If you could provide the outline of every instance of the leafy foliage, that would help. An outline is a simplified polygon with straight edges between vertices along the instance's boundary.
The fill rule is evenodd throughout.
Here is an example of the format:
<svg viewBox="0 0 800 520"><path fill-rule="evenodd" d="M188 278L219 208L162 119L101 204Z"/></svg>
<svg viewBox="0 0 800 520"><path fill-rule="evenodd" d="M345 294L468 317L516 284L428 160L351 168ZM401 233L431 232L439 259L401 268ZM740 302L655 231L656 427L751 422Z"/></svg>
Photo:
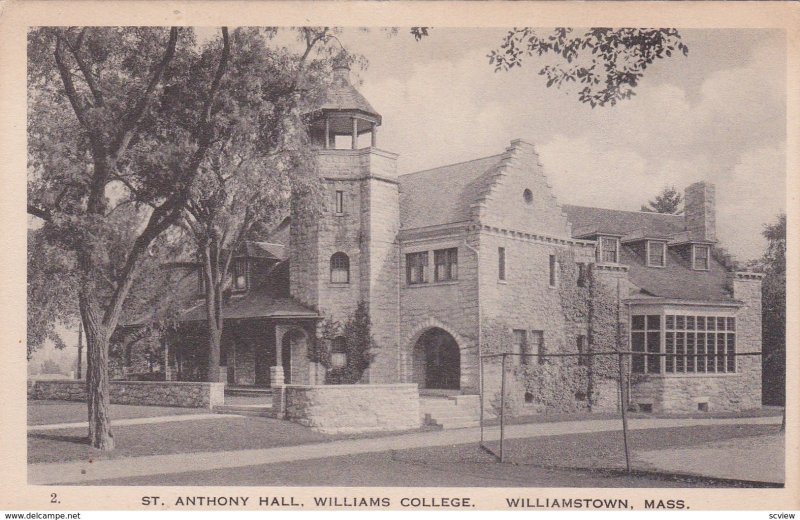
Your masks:
<svg viewBox="0 0 800 520"><path fill-rule="evenodd" d="M662 190L653 200L648 201L647 205L641 205L641 211L662 213L667 214L677 214L681 212L681 204L683 200L681 193L676 190L674 186L665 186Z"/></svg>
<svg viewBox="0 0 800 520"><path fill-rule="evenodd" d="M588 103L591 107L613 105L632 96L647 67L659 59L672 56L673 52L688 55L688 50L676 29L593 28L580 32L564 27L548 32L527 27L510 30L499 47L488 54L489 63L498 71L522 67L525 57L551 55L556 63L544 65L538 73L547 79L547 86L566 87L570 82L580 86L578 97L581 102Z"/></svg>
<svg viewBox="0 0 800 520"><path fill-rule="evenodd" d="M785 404L786 354L786 214L781 214L774 223L765 225L763 235L768 241L767 249L760 262L760 266L765 275L762 284L762 350L764 354L765 402L772 404Z"/></svg>
<svg viewBox="0 0 800 520"><path fill-rule="evenodd" d="M344 346L346 357L346 364L342 367L334 367L327 372L326 383L331 384L355 384L359 382L374 358L377 345L371 334L371 322L367 305L362 301L358 305L353 314L341 327L341 336L344 340ZM340 336L335 331L333 337Z"/></svg>
<svg viewBox="0 0 800 520"><path fill-rule="evenodd" d="M77 303L77 282L74 261L63 248L56 244L49 242L43 229L34 230L28 229L27 294L28 308L27 317L27 355L29 360L34 351L49 341L57 348L62 349L66 346L57 330L57 326L75 327L79 321Z"/></svg>

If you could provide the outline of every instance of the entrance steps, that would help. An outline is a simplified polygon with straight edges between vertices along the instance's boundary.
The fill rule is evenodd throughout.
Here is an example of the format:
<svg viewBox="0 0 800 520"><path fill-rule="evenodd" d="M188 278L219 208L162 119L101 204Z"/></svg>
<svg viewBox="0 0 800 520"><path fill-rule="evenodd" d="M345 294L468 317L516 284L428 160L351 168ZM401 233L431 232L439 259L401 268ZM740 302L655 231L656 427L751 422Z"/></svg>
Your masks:
<svg viewBox="0 0 800 520"><path fill-rule="evenodd" d="M228 414L254 416L265 417L272 417L272 409L271 405L257 404L225 404L223 405L217 405L213 407L212 412L220 414Z"/></svg>
<svg viewBox="0 0 800 520"><path fill-rule="evenodd" d="M272 389L270 388L247 386L237 386L227 385L224 391L226 397L230 396L243 397L266 397L271 398L272 394Z"/></svg>
<svg viewBox="0 0 800 520"><path fill-rule="evenodd" d="M437 426L443 429L449 429L475 427L480 426L480 397L475 395L426 396L420 396L420 413L424 425Z"/></svg>

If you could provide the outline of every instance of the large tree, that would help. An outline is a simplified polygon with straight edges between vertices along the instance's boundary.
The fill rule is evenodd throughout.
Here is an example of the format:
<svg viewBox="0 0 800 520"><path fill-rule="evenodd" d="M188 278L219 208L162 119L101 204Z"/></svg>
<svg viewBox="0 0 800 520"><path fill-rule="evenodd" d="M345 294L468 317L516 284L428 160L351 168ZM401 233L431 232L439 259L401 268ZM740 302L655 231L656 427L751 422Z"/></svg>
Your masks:
<svg viewBox="0 0 800 520"><path fill-rule="evenodd" d="M764 401L768 404L785 404L786 323L786 214L781 214L774 223L765 225L763 234L769 243L760 263L765 276L762 285L762 341L764 380Z"/></svg>
<svg viewBox="0 0 800 520"><path fill-rule="evenodd" d="M681 203L684 201L682 195L676 190L674 186L665 186L657 196L646 204L641 206L641 211L662 213L667 214L676 214L681 212Z"/></svg>
<svg viewBox="0 0 800 520"><path fill-rule="evenodd" d="M207 319L207 343L206 380L218 382L221 341L224 325L223 314L226 294L234 281L232 275L234 259L255 228L271 229L289 213L290 204L297 211L312 211L319 194L319 183L302 113L309 108L307 102L319 94L329 60L329 53L319 55L319 59L309 59L314 49L327 43L333 35L334 29L321 27L297 29L305 47L299 54L283 48L277 50L269 45L273 30L237 30L232 37L237 52L232 56L229 75L221 88L223 93L235 93L236 122L219 135L209 154L210 160L200 170L185 211L184 224L194 244L201 267Z"/></svg>
<svg viewBox="0 0 800 520"><path fill-rule="evenodd" d="M46 235L73 255L77 277L78 305L87 343L87 371L89 435L91 446L108 451L114 447L109 410L108 348L141 261L156 239L180 218L195 177L221 125L217 96L230 54L228 32L223 27L221 38L199 47L190 28L35 28L28 35L29 149L28 213L42 220ZM119 236L121 225L130 239L125 247L109 248L109 237ZM118 208L132 205L138 218L119 218Z"/></svg>

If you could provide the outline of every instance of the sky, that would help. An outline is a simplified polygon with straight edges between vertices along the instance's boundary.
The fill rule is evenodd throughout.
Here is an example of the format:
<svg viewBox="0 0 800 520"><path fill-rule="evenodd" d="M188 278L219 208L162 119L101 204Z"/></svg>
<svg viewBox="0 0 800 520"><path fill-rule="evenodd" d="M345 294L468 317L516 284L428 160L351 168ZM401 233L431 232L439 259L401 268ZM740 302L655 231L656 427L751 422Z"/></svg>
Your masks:
<svg viewBox="0 0 800 520"><path fill-rule="evenodd" d="M500 153L516 137L534 144L559 203L636 210L669 184L681 191L692 182L705 180L716 185L718 234L721 244L742 261L762 256L766 243L760 231L786 207L785 175L786 63L784 32L775 30L681 30L682 39L689 47L688 57L674 55L649 67L633 98L611 107L592 108L578 101L576 93L547 87L538 71L543 62L529 57L520 70L495 72L485 55L500 44L506 29L461 29L433 28L429 37L417 42L403 28L394 38L381 31L344 30L338 38L348 50L364 55L370 61L366 70L353 71L360 90L384 119L378 134L378 147L399 154L398 165L401 174Z"/></svg>

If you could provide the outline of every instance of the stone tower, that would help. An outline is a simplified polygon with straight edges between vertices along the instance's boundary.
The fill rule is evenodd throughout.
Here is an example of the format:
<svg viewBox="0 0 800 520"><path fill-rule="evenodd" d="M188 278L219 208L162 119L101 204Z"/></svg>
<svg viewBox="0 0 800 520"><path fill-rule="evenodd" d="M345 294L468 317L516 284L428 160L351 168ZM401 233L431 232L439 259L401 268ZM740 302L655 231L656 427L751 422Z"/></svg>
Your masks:
<svg viewBox="0 0 800 520"><path fill-rule="evenodd" d="M381 117L350 82L350 68L343 58L335 64L332 83L314 111L309 114L310 132L316 156L318 174L322 179L323 205L321 214L314 220L293 215L290 239L290 282L292 297L318 310L323 315L342 322L351 317L360 300L367 304L372 322L372 333L379 347L364 381L372 383L397 382L399 357L398 345L398 285L399 249L397 241L399 226L399 198L396 168L397 155L376 148L377 127L381 124Z"/></svg>

